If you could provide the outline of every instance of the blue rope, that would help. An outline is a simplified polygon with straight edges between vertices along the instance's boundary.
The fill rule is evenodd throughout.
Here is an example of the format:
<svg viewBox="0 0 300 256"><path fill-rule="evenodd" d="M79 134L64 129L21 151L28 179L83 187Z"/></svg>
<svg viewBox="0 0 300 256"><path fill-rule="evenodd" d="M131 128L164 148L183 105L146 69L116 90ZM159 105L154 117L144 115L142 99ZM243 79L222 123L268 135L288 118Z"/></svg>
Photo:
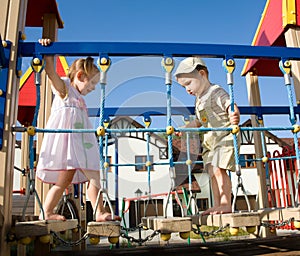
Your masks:
<svg viewBox="0 0 300 256"><path fill-rule="evenodd" d="M299 158L300 160L299 153L299 146L297 133L293 133L294 145L296 157L298 173L298 178L296 188L297 186L295 197L295 205L298 206L299 204L299 184L300 180L299 163L300 165ZM295 116L294 112L293 103L293 97L291 88L291 84L286 84L287 89L288 93L289 102L290 108L290 121L292 125L296 124Z"/></svg>
<svg viewBox="0 0 300 256"><path fill-rule="evenodd" d="M106 133L105 136L105 162L109 163L108 162L108 133ZM108 173L109 167L107 167L103 170L106 172L106 177L108 177ZM106 178L106 182L105 186L107 187L105 187L107 190L108 186L108 182Z"/></svg>
<svg viewBox="0 0 300 256"><path fill-rule="evenodd" d="M292 125L296 124L294 109L293 104L293 95L292 93L291 84L287 84L286 86L288 95L290 111L290 121ZM293 133L294 143L295 147L296 159L298 160L300 159L299 155L299 145L298 140L297 133ZM299 169L299 166L298 167Z"/></svg>
<svg viewBox="0 0 300 256"><path fill-rule="evenodd" d="M239 164L239 155L238 142L237 135L235 134L233 134L234 153L235 157L235 162L238 167ZM229 88L230 100L231 111L234 112L234 97L233 84L229 84Z"/></svg>
<svg viewBox="0 0 300 256"><path fill-rule="evenodd" d="M189 191L193 190L192 189L192 171L191 164L186 165L188 166L188 175ZM186 139L187 155L187 160L190 160L190 136L189 132L187 133L186 134Z"/></svg>
<svg viewBox="0 0 300 256"><path fill-rule="evenodd" d="M33 119L32 124L32 126L36 126L37 124L38 113L40 108L40 85L38 82L36 85L36 106Z"/></svg>
<svg viewBox="0 0 300 256"><path fill-rule="evenodd" d="M147 141L147 161L150 162L150 134L148 131L146 134L147 138L146 137ZM147 166L148 182L148 193L151 194L151 166Z"/></svg>
<svg viewBox="0 0 300 256"><path fill-rule="evenodd" d="M286 84L287 91L288 95L290 111L290 121L292 125L296 124L294 109L293 105L294 99L293 101L293 96L291 86L291 84ZM299 161L300 157L299 156L299 145L298 140L297 133L293 133L294 143L295 150L296 156L297 161ZM298 167L299 170L299 165ZM299 162L297 163L299 164Z"/></svg>
<svg viewBox="0 0 300 256"><path fill-rule="evenodd" d="M32 122L32 126L36 126L37 124L37 120L40 108L40 91L41 93L40 83L36 83L36 104L34 112L34 114ZM29 155L29 168L32 169L34 168L34 156L33 141L34 136L30 136L29 139L29 150L30 148ZM37 76L37 73L36 74Z"/></svg>
<svg viewBox="0 0 300 256"><path fill-rule="evenodd" d="M293 103L293 96L291 86L291 84L287 84L286 86L287 90L289 103L290 115L290 121L293 126L296 123L294 110Z"/></svg>
<svg viewBox="0 0 300 256"><path fill-rule="evenodd" d="M167 125L170 126L172 125L171 112L171 84L167 84L166 87L167 85ZM168 149L169 159L170 167L174 167L173 158L172 141L172 134L168 135Z"/></svg>
<svg viewBox="0 0 300 256"><path fill-rule="evenodd" d="M35 76L39 76L39 78L35 79L36 91L36 105L33 119L32 124L32 126L36 126L37 124L37 120L40 107L40 75L42 74L34 72ZM33 169L34 167L34 150L33 146L34 142L34 136L30 136L29 141L29 147L30 151L29 156L29 165L30 169Z"/></svg>
<svg viewBox="0 0 300 256"><path fill-rule="evenodd" d="M105 88L106 88L105 84L101 84L101 101L99 121L99 126L103 126L104 121L104 117L105 99L106 95ZM104 142L103 136L99 136L99 144L100 162L100 169L103 170L104 166L103 146L103 142Z"/></svg>

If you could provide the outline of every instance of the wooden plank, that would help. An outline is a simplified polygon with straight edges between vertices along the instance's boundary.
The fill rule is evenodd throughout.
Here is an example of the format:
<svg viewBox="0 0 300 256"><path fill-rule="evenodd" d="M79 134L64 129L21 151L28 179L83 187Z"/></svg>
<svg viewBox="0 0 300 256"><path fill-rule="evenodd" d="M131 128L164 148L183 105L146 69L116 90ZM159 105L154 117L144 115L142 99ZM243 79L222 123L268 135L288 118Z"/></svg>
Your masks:
<svg viewBox="0 0 300 256"><path fill-rule="evenodd" d="M120 222L116 221L110 221L106 222L89 222L87 226L87 233L91 235L109 237L119 237L120 235Z"/></svg>
<svg viewBox="0 0 300 256"><path fill-rule="evenodd" d="M0 225L1 229L4 223L4 214L3 216L2 212L0 212Z"/></svg>
<svg viewBox="0 0 300 256"><path fill-rule="evenodd" d="M294 88L295 91L296 101L299 106L300 102L300 62L298 61L291 61L292 66L291 70ZM298 27L290 27L285 33L285 38L287 47L300 47L300 28Z"/></svg>
<svg viewBox="0 0 300 256"><path fill-rule="evenodd" d="M15 215L22 215L24 206L25 204L26 196L24 195L13 195L12 204L12 214ZM26 213L28 215L33 215L34 211L34 196L30 196L26 210L25 214Z"/></svg>
<svg viewBox="0 0 300 256"><path fill-rule="evenodd" d="M15 226L15 224L20 222L27 221L35 221L39 220L39 216L29 215L25 215L24 219L21 219L24 217L21 215L12 215L12 226Z"/></svg>
<svg viewBox="0 0 300 256"><path fill-rule="evenodd" d="M203 215L199 217L199 224L202 225L214 226L219 227L228 225L231 227L241 227L256 226L260 226L261 223L260 218L260 213L258 212L240 212L236 213L221 214L207 215Z"/></svg>
<svg viewBox="0 0 300 256"><path fill-rule="evenodd" d="M70 219L65 221L51 220L44 221L44 220L21 222L16 223L15 227L16 237L18 239L29 236L32 237L45 235L50 234L51 230L53 232L58 232L73 229L78 227L78 221L74 219Z"/></svg>
<svg viewBox="0 0 300 256"><path fill-rule="evenodd" d="M170 217L166 218L162 216L156 217L150 216L152 217L143 217L142 219L142 223L149 228L153 230L160 230L161 233L186 232L188 232L192 230L192 219L189 217Z"/></svg>
<svg viewBox="0 0 300 256"><path fill-rule="evenodd" d="M287 221L292 218L293 218L298 221L300 220L300 208L268 208L257 211L260 213L260 217L262 221Z"/></svg>
<svg viewBox="0 0 300 256"><path fill-rule="evenodd" d="M6 29L8 25L7 22L8 24L9 17L8 19L9 11L9 0L4 0L6 1L1 1L0 16L0 31L2 39L3 41L6 37Z"/></svg>

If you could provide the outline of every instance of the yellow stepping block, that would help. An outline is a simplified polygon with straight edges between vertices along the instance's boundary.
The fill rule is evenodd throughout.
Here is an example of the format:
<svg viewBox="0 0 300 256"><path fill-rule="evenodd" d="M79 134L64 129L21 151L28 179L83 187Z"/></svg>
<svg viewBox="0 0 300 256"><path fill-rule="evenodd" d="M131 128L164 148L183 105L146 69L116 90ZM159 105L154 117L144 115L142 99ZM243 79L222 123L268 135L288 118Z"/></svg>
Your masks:
<svg viewBox="0 0 300 256"><path fill-rule="evenodd" d="M168 217L166 218L162 216L157 216L159 217L150 216L152 217L143 217L142 220L143 225L150 229L155 230L160 230L161 234L165 233L184 232L190 232L192 229L192 219L189 217Z"/></svg>
<svg viewBox="0 0 300 256"><path fill-rule="evenodd" d="M109 221L105 222L89 222L87 226L87 233L90 235L108 237L119 237L120 235L120 222L118 221Z"/></svg>
<svg viewBox="0 0 300 256"><path fill-rule="evenodd" d="M216 226L217 227L229 225L231 227L247 227L260 226L261 222L260 217L260 213L258 212L237 212L235 213L220 214L206 215L199 215L198 218L194 217L193 218L193 224L212 226ZM197 222L198 219L198 224Z"/></svg>
<svg viewBox="0 0 300 256"><path fill-rule="evenodd" d="M57 220L44 220L32 221L16 222L15 225L15 230L16 238L19 239L25 237L30 237L41 236L50 234L51 230L53 232L59 232L67 230L74 229L78 227L78 220L74 219L70 219L70 220L63 221Z"/></svg>

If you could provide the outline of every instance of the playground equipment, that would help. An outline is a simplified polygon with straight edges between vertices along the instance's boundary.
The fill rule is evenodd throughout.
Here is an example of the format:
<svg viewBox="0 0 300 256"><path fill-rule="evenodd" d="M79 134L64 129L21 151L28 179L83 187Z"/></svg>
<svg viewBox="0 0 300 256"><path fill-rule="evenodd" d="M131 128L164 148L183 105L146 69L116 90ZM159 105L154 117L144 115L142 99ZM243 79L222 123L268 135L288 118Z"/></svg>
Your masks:
<svg viewBox="0 0 300 256"><path fill-rule="evenodd" d="M13 155L10 151L14 148L14 136L12 132L26 132L30 137L32 147L33 136L47 132L86 132L97 133L99 139L101 162L102 193L109 204L110 200L107 191L105 170L109 165L104 147L107 147L108 135L120 132L162 132L166 134L168 139L168 161L171 184L168 199L172 193L178 198L177 192L174 186L175 170L176 163L173 158L172 145L172 136L175 130L188 133L216 130L231 131L235 139L235 158L237 167L238 183L237 190L241 188L247 202L247 198L242 182L236 140L236 132L243 131L288 130L293 132L295 147L295 156L289 157L295 160L299 174L299 154L297 134L300 130L295 118L300 112L298 107L294 107L291 91L290 75L292 66L291 61L300 60L300 52L298 48L228 45L153 43L91 43L87 42L73 43L54 42L50 47L43 47L37 43L23 41L18 31L23 31L26 1L15 1L15 6L10 6L7 0L7 9L17 7L20 15L16 15L15 20L9 20L11 26L5 26L5 31L0 31L5 39L0 46L0 66L1 70L0 83L0 100L1 131L0 135L1 157L3 164L1 172L5 178L1 181L4 191L0 198L0 203L3 207L1 228L1 238L0 251L9 256L9 248L7 237L11 232L12 223L9 212L11 206L12 176L9 170L13 169ZM255 97L251 103L255 107L241 108L241 113L255 115L261 117L265 114L276 113L276 111L290 115L291 125L284 127L263 127L262 121L260 127L200 128L177 128L172 126L171 86L172 82L171 75L175 63L173 57L184 57L194 55L203 55L210 57L223 59L223 63L226 73L231 99L232 107L234 103L233 90L233 75L235 59L244 58L254 59L259 58L275 60L278 64L282 71L289 98L289 107L278 109L265 108L255 104ZM32 57L32 65L38 80L36 84L39 89L41 69L35 70L35 66L43 65L42 55L53 55L57 54L67 56L98 56L101 73L100 81L102 98L99 119L99 128L91 130L86 129L66 130L50 130L42 129L43 125L38 124L37 117L40 105L37 103L33 122L31 126L25 127L15 127L17 106L17 85L19 72L13 72L19 69L22 57ZM114 110L107 110L105 103L105 96L106 78L111 63L110 56L143 56L162 56L162 64L165 71L165 80L167 100L167 108L161 112L166 114L166 128L162 129L146 127L138 129L108 129L107 121ZM247 212L234 212L230 214L219 214L210 216L188 215L182 210L182 217L171 218L166 216L160 217L143 217L143 225L161 234L163 240L168 240L172 232L179 232L182 238L188 238L188 233L193 230L193 224L199 226L203 225L220 226L230 225L233 234L241 227L246 227L249 233L253 233L255 229L264 226L268 228L279 226L275 223L279 221L286 223L293 220L300 221L299 210L299 178L298 176L293 208L267 208L267 198L265 194L265 177L262 165L260 170L261 180L260 210L255 212L250 210L249 203ZM43 237L36 243L45 242L49 246L49 234L79 227L78 221L70 220L65 222L53 221L26 221L23 213L22 222L15 223L15 236L25 244L29 243L28 232L23 231L30 229L33 235ZM120 235L120 224L115 222L102 223L90 222L87 226L87 232L75 243L76 245L89 236L94 237L92 241L97 242L97 236L108 236L111 243L117 243ZM30 156L29 189L35 196L39 194L34 178L34 166L33 157ZM270 160L260 142L257 146L257 152L262 152L259 163L266 163ZM187 159L185 163L188 167L190 179L192 162L187 151ZM145 164L148 171L152 164L148 152ZM149 175L149 191L151 192L151 180ZM254 84L253 77L246 77ZM37 102L42 98L38 92ZM138 110L131 115L139 115ZM178 111L182 116L187 113ZM253 96L259 96L257 90ZM151 110L146 113L151 117ZM52 17L52 21L56 22L56 18ZM36 248L44 248L40 244ZM7 100L10 95L11 101Z"/></svg>

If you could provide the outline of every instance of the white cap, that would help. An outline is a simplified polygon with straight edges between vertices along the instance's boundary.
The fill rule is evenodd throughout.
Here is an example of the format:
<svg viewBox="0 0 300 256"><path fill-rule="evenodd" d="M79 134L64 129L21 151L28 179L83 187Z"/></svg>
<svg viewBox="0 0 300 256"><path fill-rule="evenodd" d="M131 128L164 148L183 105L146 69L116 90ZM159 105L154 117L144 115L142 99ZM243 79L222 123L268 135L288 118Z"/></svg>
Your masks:
<svg viewBox="0 0 300 256"><path fill-rule="evenodd" d="M174 74L176 76L180 74L185 74L190 73L195 70L198 65L200 65L206 67L206 65L204 61L201 58L197 57L188 57L180 62Z"/></svg>

